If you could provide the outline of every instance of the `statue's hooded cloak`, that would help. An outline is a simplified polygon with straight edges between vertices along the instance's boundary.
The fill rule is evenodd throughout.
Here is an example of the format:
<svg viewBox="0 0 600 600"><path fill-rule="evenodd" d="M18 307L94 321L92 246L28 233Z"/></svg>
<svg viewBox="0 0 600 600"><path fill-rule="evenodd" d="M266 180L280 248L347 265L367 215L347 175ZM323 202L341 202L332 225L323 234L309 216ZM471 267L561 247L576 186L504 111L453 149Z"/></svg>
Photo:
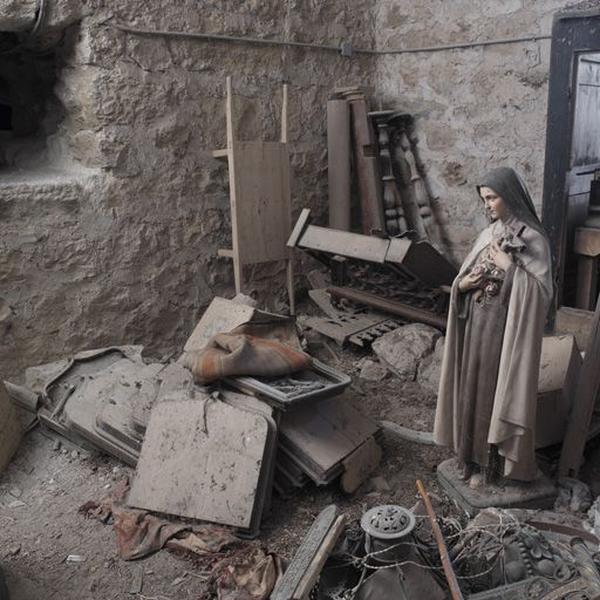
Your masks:
<svg viewBox="0 0 600 600"><path fill-rule="evenodd" d="M497 445L499 453L505 459L504 476L526 482L535 479L537 470L535 460L535 425L537 389L543 329L553 292L550 249L544 229L538 219L527 188L517 174L510 168L500 168L488 172L477 187L490 187L502 198L512 214L505 223L497 221L488 226L480 235L466 258L452 287L449 315L434 429L435 443L456 448L461 435L460 410L460 378L465 340L465 325L468 318L457 284L474 262L481 251L501 234L503 228L509 223L514 230L525 226L521 237L526 247L513 268L503 339L489 340L490 344L501 343L500 359L488 435L488 443Z"/></svg>

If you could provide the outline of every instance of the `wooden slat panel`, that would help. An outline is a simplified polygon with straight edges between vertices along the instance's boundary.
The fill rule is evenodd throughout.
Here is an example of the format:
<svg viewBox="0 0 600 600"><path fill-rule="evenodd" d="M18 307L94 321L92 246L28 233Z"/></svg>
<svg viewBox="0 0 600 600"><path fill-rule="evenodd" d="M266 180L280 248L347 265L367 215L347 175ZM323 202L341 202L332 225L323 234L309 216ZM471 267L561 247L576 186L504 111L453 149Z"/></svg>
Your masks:
<svg viewBox="0 0 600 600"><path fill-rule="evenodd" d="M289 255L285 244L291 231L289 159L287 145L277 142L240 142L234 141L232 149L234 172L229 176L235 179L235 196L231 196L232 210L236 214L237 247L233 247L239 258L240 264L250 264L287 259Z"/></svg>

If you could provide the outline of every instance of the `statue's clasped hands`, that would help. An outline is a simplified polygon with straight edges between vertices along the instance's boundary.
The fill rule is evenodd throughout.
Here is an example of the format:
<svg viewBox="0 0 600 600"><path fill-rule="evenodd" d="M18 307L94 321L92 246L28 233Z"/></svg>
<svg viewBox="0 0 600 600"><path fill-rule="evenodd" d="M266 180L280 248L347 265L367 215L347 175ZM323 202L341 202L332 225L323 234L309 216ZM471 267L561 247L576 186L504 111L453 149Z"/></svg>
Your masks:
<svg viewBox="0 0 600 600"><path fill-rule="evenodd" d="M512 259L510 255L502 250L501 250L496 241L493 241L490 245L489 256L496 266L504 271L508 270L512 263Z"/></svg>

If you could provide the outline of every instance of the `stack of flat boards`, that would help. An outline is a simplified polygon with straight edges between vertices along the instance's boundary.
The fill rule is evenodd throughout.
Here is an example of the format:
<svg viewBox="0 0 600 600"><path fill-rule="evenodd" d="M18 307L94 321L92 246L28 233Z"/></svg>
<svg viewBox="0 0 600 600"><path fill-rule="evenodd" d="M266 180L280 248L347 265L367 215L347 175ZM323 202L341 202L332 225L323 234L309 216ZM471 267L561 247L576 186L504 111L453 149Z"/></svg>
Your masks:
<svg viewBox="0 0 600 600"><path fill-rule="evenodd" d="M276 480L282 487L284 482L291 482L293 487L299 487L303 480L301 473L318 485L327 485L343 474L348 467L346 460L368 441L374 442L380 431L376 423L361 413L343 395L332 398L327 398L303 405L294 410L284 413L280 424L279 437L279 453L276 469Z"/></svg>

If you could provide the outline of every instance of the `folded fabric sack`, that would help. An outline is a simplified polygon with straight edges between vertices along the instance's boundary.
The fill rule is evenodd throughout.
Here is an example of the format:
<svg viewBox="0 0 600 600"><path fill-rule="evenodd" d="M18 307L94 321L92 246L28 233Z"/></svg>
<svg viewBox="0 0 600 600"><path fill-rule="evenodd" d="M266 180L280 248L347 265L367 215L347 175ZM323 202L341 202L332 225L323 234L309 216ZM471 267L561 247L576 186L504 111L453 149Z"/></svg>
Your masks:
<svg viewBox="0 0 600 600"><path fill-rule="evenodd" d="M271 339L260 338L249 334L233 332L218 334L211 338L205 348L200 352L189 357L186 366L192 371L195 381L200 384L206 384L228 376L280 376L296 372L308 368L313 360L306 354L278 341Z"/></svg>

